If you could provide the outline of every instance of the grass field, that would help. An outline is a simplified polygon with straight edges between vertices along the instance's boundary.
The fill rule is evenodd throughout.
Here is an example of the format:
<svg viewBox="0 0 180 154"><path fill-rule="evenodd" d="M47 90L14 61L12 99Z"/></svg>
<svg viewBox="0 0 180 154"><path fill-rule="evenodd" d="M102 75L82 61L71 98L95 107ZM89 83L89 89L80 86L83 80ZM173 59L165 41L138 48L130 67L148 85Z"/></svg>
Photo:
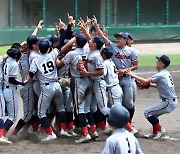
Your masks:
<svg viewBox="0 0 180 154"><path fill-rule="evenodd" d="M155 64L156 60L155 55L142 55L144 56L140 56L139 61L139 65L140 67L144 67L146 66L151 67L155 66ZM170 57L171 61L171 66L180 66L180 54L170 54L172 55L167 55ZM8 48L9 50L10 46L4 46L0 47L0 55L3 55L7 50Z"/></svg>

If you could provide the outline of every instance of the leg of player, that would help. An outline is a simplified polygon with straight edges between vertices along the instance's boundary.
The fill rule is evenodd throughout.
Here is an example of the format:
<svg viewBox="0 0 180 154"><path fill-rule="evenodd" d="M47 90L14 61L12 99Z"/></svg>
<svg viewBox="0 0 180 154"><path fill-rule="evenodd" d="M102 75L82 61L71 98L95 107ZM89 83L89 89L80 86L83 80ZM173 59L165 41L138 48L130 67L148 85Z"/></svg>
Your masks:
<svg viewBox="0 0 180 154"><path fill-rule="evenodd" d="M171 112L176 108L177 104L176 100L171 99L168 99L164 100L160 103L148 108L148 109L145 110L144 114L148 121L152 124L153 128L153 133L148 135L145 135L145 137L150 138L156 139L154 140L161 138L164 134L165 136L166 131L163 129L162 128L158 118L159 116L165 114L165 113L169 113Z"/></svg>
<svg viewBox="0 0 180 154"><path fill-rule="evenodd" d="M18 103L17 94L16 87L8 87L3 90L4 98L7 103L7 107L9 116L7 120L5 121L4 126L4 131L3 133L5 137L7 133L15 121L16 121L18 113Z"/></svg>
<svg viewBox="0 0 180 154"><path fill-rule="evenodd" d="M67 123L66 119L66 115L65 111L64 102L59 100L63 100L62 90L60 85L58 84L60 83L55 83L54 85L55 91L55 95L53 99L54 103L56 104L57 112L58 112L57 115L58 122L59 128L59 135L62 136L72 137L72 135L67 132L66 129L66 123Z"/></svg>
<svg viewBox="0 0 180 154"><path fill-rule="evenodd" d="M12 143L12 142L8 140L8 139L4 137L3 133L4 125L4 120L3 120L5 116L5 103L2 90L2 86L0 86L0 107L1 105L0 110L0 143Z"/></svg>
<svg viewBox="0 0 180 154"><path fill-rule="evenodd" d="M27 125L27 123L31 118L33 113L34 103L34 95L33 88L31 87L22 87L20 90L20 94L23 101L23 111L24 115L18 122L15 128L12 133L12 135L17 135L18 132L23 128L24 128L23 131L25 131L26 134L29 127L27 127L26 123Z"/></svg>
<svg viewBox="0 0 180 154"><path fill-rule="evenodd" d="M70 88L68 86L64 86L64 88L62 85L62 89L64 102L66 111L67 125L68 133L72 135L72 136L76 136L78 135L74 132L73 127L73 113L72 100L73 102L72 98L72 94Z"/></svg>
<svg viewBox="0 0 180 154"><path fill-rule="evenodd" d="M83 78L83 80L80 78L76 78L75 81L75 100L78 107L78 115L80 126L82 131L82 135L83 134L81 138L75 141L76 143L80 143L85 142L91 139L91 135L90 137L87 126L86 117L87 119L85 112L85 102L86 94L86 90L89 84L88 83L90 82L89 78Z"/></svg>
<svg viewBox="0 0 180 154"><path fill-rule="evenodd" d="M51 101L53 98L55 94L55 88L53 84L52 83L50 87L50 85L44 86L41 87L41 92L40 97L38 103L38 116L40 120L41 126L45 128L47 133L48 133L48 136L45 138L40 141L44 141L53 140L57 138L52 129L49 121L47 117L46 116L47 109L49 108Z"/></svg>
<svg viewBox="0 0 180 154"><path fill-rule="evenodd" d="M124 77L120 79L120 86L122 87L123 93L123 106L125 106L129 112L130 114L130 119L132 119L135 109L134 111L133 96L133 91L132 86L131 77ZM126 128L128 131L134 134L136 134L139 132L129 123L127 123Z"/></svg>

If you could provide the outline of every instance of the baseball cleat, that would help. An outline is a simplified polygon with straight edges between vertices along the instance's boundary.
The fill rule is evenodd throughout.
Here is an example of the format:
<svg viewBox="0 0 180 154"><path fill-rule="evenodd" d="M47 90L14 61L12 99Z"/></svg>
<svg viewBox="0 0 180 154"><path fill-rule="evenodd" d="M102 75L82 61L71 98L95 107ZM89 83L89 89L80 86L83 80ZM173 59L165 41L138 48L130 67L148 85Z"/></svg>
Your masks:
<svg viewBox="0 0 180 154"><path fill-rule="evenodd" d="M42 141L42 142L56 139L57 137L52 131L52 135L49 135L45 138L40 140Z"/></svg>
<svg viewBox="0 0 180 154"><path fill-rule="evenodd" d="M91 139L94 140L99 137L99 135L97 131L93 132L95 133L91 133Z"/></svg>
<svg viewBox="0 0 180 154"><path fill-rule="evenodd" d="M154 138L155 134L146 134L148 135L143 135L143 137L149 139L150 138Z"/></svg>
<svg viewBox="0 0 180 154"><path fill-rule="evenodd" d="M62 129L59 134L60 136L64 136L71 137L73 136L70 134L66 131L65 131Z"/></svg>
<svg viewBox="0 0 180 154"><path fill-rule="evenodd" d="M138 131L136 128L132 127L132 129L131 133L134 135L135 135L139 132Z"/></svg>
<svg viewBox="0 0 180 154"><path fill-rule="evenodd" d="M87 136L83 136L79 139L74 142L76 143L83 143L88 141L91 140L91 136L88 134Z"/></svg>
<svg viewBox="0 0 180 154"><path fill-rule="evenodd" d="M166 133L165 129L161 129L163 130L157 132L154 137L153 139L156 140L160 139L160 138L166 134Z"/></svg>
<svg viewBox="0 0 180 154"><path fill-rule="evenodd" d="M4 137L3 135L0 139L0 143L6 143L11 144L12 142L7 139L9 138Z"/></svg>
<svg viewBox="0 0 180 154"><path fill-rule="evenodd" d="M73 135L71 136L75 137L79 135L72 130L68 130L68 134Z"/></svg>

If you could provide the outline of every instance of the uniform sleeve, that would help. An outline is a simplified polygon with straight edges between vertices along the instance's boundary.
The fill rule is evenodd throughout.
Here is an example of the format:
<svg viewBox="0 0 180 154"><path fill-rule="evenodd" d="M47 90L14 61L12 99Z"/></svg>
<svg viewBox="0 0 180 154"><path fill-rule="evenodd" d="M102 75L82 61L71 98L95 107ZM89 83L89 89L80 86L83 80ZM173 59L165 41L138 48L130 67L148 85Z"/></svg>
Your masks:
<svg viewBox="0 0 180 154"><path fill-rule="evenodd" d="M32 63L30 65L30 72L36 73L37 71L36 59L33 59Z"/></svg>
<svg viewBox="0 0 180 154"><path fill-rule="evenodd" d="M131 60L132 62L137 61L138 61L138 56L139 58L138 54L135 49L131 48Z"/></svg>
<svg viewBox="0 0 180 154"><path fill-rule="evenodd" d="M102 153L103 154L114 154L113 145L113 143L107 139L106 142L104 149Z"/></svg>
<svg viewBox="0 0 180 154"><path fill-rule="evenodd" d="M144 154L139 145L139 143L137 139L135 137L136 150L136 154Z"/></svg>
<svg viewBox="0 0 180 154"><path fill-rule="evenodd" d="M116 44L110 41L108 46L111 50L112 49L113 52L116 50L117 46Z"/></svg>
<svg viewBox="0 0 180 154"><path fill-rule="evenodd" d="M67 65L71 63L73 59L73 52L72 51L67 54L66 55L62 60L63 61L65 65Z"/></svg>
<svg viewBox="0 0 180 154"><path fill-rule="evenodd" d="M54 59L55 61L56 59L59 54L59 50L56 48L54 49L49 53L52 55Z"/></svg>
<svg viewBox="0 0 180 154"><path fill-rule="evenodd" d="M18 75L18 64L14 64L16 65L11 65L13 66L9 68L9 77L17 77Z"/></svg>
<svg viewBox="0 0 180 154"><path fill-rule="evenodd" d="M108 75L107 74L107 68L108 70L107 65L106 63L103 63L104 69L104 76Z"/></svg>
<svg viewBox="0 0 180 154"><path fill-rule="evenodd" d="M95 56L93 61L97 70L98 69L104 68L103 64L103 60L101 56L99 55L100 56Z"/></svg>
<svg viewBox="0 0 180 154"><path fill-rule="evenodd" d="M150 81L153 83L157 83L158 81L161 77L159 73L156 74L150 78Z"/></svg>

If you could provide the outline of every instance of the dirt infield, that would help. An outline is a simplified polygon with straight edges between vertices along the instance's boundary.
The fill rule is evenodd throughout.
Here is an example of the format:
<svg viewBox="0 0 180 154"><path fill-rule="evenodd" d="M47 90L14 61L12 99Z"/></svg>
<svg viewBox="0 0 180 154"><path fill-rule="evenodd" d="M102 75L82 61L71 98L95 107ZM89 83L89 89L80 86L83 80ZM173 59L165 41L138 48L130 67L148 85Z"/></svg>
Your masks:
<svg viewBox="0 0 180 154"><path fill-rule="evenodd" d="M32 154L39 153L37 154L46 153L51 153L74 154L81 154L85 153L88 154L97 153L101 153L103 149L106 137L108 136L103 135L98 138L97 141L93 141L88 143L80 144L74 144L74 138L66 139L68 138L59 138L49 143L41 143L36 141L35 136L30 135L28 140L20 140L16 143L9 145L0 145L0 153L15 154L21 153L24 154ZM153 89L142 91L138 91L137 95L136 114L135 112L134 125L135 127L140 130L140 134L145 134L150 133L151 129L150 125L144 117L143 112L147 107L155 103L159 102L157 91ZM172 152L175 154L180 154L180 141L165 140L161 141L147 140L148 139L138 138L141 147L145 154L150 154L154 153L163 154L168 154ZM168 132L169 136L180 140L180 130L179 132L180 124L180 109L178 106L177 109L169 115L165 115L160 118L162 125ZM172 76L173 76L176 88L177 95L180 96L180 83L179 72L172 72ZM151 72L157 71L154 69L140 68L137 73L144 73L141 75L145 77L153 75ZM180 68L176 67L174 67L169 69L172 71L180 71ZM22 113L22 102L21 99L19 103L20 107L20 111L19 115L23 114Z"/></svg>

